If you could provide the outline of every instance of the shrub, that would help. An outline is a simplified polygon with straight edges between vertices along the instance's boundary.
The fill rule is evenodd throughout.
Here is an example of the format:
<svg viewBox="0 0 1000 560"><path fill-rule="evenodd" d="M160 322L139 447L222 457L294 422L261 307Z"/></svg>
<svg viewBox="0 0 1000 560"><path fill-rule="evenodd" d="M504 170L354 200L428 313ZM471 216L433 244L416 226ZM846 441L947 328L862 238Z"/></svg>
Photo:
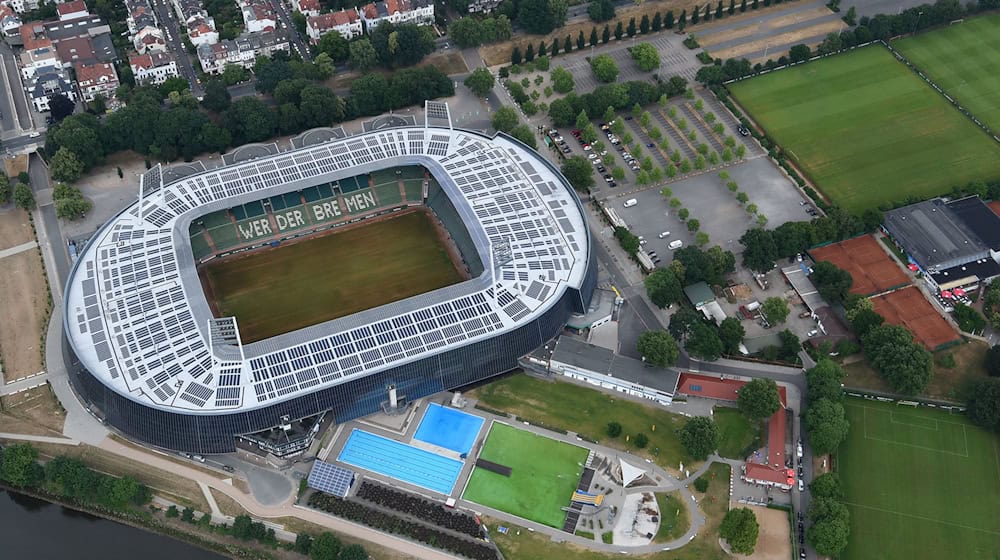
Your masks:
<svg viewBox="0 0 1000 560"><path fill-rule="evenodd" d="M694 481L694 486L696 491L703 493L707 491L709 484L709 479L704 476L701 476Z"/></svg>

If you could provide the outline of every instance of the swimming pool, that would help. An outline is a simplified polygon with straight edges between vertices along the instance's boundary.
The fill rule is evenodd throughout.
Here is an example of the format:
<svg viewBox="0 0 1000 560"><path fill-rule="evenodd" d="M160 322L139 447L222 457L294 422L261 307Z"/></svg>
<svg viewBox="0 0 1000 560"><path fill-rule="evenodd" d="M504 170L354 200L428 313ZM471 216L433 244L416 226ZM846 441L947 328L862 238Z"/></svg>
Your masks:
<svg viewBox="0 0 1000 560"><path fill-rule="evenodd" d="M450 494L461 471L464 463L428 451L354 428L338 457L338 461L371 471L445 495Z"/></svg>
<svg viewBox="0 0 1000 560"><path fill-rule="evenodd" d="M479 433L484 422L483 418L439 405L431 402L413 438L422 441L454 451L460 454L467 454L471 449Z"/></svg>

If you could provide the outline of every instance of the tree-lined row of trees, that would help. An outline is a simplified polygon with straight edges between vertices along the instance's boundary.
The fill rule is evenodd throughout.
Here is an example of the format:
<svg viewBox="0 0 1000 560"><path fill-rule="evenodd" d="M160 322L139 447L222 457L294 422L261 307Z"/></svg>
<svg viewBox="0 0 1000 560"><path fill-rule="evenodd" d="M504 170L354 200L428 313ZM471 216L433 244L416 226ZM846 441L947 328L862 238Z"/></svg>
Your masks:
<svg viewBox="0 0 1000 560"><path fill-rule="evenodd" d="M815 478L810 485L812 500L807 514L812 523L806 532L806 537L817 553L823 556L838 557L847 544L850 532L850 514L848 508L843 503L843 492L840 485L839 476L835 473L826 473Z"/></svg>
<svg viewBox="0 0 1000 560"><path fill-rule="evenodd" d="M573 125L581 111L585 111L588 115L604 115L610 107L612 111L629 109L635 105L645 106L657 102L663 95L668 98L683 94L687 89L687 82L683 77L675 76L665 80L656 82L636 81L609 84L600 86L592 92L581 95L571 93L560 99L555 100L550 104L548 114L555 126L563 127Z"/></svg>

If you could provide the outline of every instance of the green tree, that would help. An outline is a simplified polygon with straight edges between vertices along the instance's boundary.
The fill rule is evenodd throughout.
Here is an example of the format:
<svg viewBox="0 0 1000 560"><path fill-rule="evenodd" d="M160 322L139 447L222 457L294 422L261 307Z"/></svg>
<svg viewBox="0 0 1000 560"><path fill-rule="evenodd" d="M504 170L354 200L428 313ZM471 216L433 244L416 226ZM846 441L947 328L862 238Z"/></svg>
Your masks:
<svg viewBox="0 0 1000 560"><path fill-rule="evenodd" d="M648 72L660 67L661 62L658 50L651 43L640 43L629 49L629 53L636 64L642 71Z"/></svg>
<svg viewBox="0 0 1000 560"><path fill-rule="evenodd" d="M518 5L518 13L517 22L527 33L541 35L551 33L555 28L560 27L565 23L568 6L566 0L522 0Z"/></svg>
<svg viewBox="0 0 1000 560"><path fill-rule="evenodd" d="M622 427L620 423L613 421L607 424L606 428L606 432L609 437L613 438L617 438L622 432Z"/></svg>
<svg viewBox="0 0 1000 560"><path fill-rule="evenodd" d="M777 385L774 380L758 378L748 382L738 390L737 404L740 410L751 419L757 421L768 418L781 408L781 404Z"/></svg>
<svg viewBox="0 0 1000 560"><path fill-rule="evenodd" d="M981 333L985 327L986 323L985 317L975 309L960 302L955 302L954 307L953 316L961 330L970 333Z"/></svg>
<svg viewBox="0 0 1000 560"><path fill-rule="evenodd" d="M720 526L720 536L727 541L732 551L740 554L749 555L753 553L757 542L759 531L759 525L755 514L751 509L743 507L728 510Z"/></svg>
<svg viewBox="0 0 1000 560"><path fill-rule="evenodd" d="M492 73L487 68L477 68L465 79L464 83L477 97L485 97L492 89L495 83L495 79Z"/></svg>
<svg viewBox="0 0 1000 560"><path fill-rule="evenodd" d="M292 549L302 555L308 555L310 551L313 541L312 536L306 533L297 534L295 542Z"/></svg>
<svg viewBox="0 0 1000 560"><path fill-rule="evenodd" d="M716 330L710 326L703 323L699 322L694 327L687 341L686 348L691 356L707 361L715 361L721 356L723 349L723 344Z"/></svg>
<svg viewBox="0 0 1000 560"><path fill-rule="evenodd" d="M1000 377L1000 344L991 347L987 352L984 360L984 364L988 374L994 377Z"/></svg>
<svg viewBox="0 0 1000 560"><path fill-rule="evenodd" d="M550 74L554 90L559 93L568 93L574 90L574 79L572 74L563 67L560 66L553 69Z"/></svg>
<svg viewBox="0 0 1000 560"><path fill-rule="evenodd" d="M238 84L249 80L250 76L248 71L244 66L235 64L226 64L223 71L221 78L225 85L230 86Z"/></svg>
<svg viewBox="0 0 1000 560"><path fill-rule="evenodd" d="M718 448L719 432L717 425L712 418L703 416L695 416L687 419L683 425L678 431L678 438L688 455L697 460L703 460Z"/></svg>
<svg viewBox="0 0 1000 560"><path fill-rule="evenodd" d="M687 221L687 228L689 232L697 232L700 228L700 221L696 219L691 219Z"/></svg>
<svg viewBox="0 0 1000 560"><path fill-rule="evenodd" d="M660 330L653 331L644 331L639 337L637 344L637 351L644 357L647 362L660 367L667 367L673 365L676 361L679 355L679 351L676 340L666 331Z"/></svg>
<svg viewBox="0 0 1000 560"><path fill-rule="evenodd" d="M667 269L659 268L645 278L644 282L647 294L653 304L662 309L668 307L674 303L680 301L683 296L683 289L680 282L674 274Z"/></svg>
<svg viewBox="0 0 1000 560"><path fill-rule="evenodd" d="M179 517L179 513L178 508L174 505L170 505L165 512L165 516L168 518L175 518Z"/></svg>
<svg viewBox="0 0 1000 560"><path fill-rule="evenodd" d="M869 307L857 310L849 310L847 315L852 329L858 337L864 337L871 329L883 324L884 318L872 309L870 301L865 297L861 301L867 302Z"/></svg>
<svg viewBox="0 0 1000 560"><path fill-rule="evenodd" d="M336 536L329 532L324 532L314 540L310 552L310 560L337 560L341 550L341 541Z"/></svg>
<svg viewBox="0 0 1000 560"><path fill-rule="evenodd" d="M816 477L809 485L810 490L813 498L830 498L835 500L839 500L843 497L843 493L840 482L839 475L834 472L828 472Z"/></svg>
<svg viewBox="0 0 1000 560"><path fill-rule="evenodd" d="M838 557L843 550L847 545L850 532L849 526L847 520L837 519L834 519L815 523L808 528L806 534L807 538L814 548L820 555L832 557Z"/></svg>
<svg viewBox="0 0 1000 560"><path fill-rule="evenodd" d="M34 447L26 443L17 443L5 447L0 456L0 479L13 486L25 488L37 486L41 481L43 476L43 470L37 462L38 452Z"/></svg>
<svg viewBox="0 0 1000 560"><path fill-rule="evenodd" d="M361 38L354 41L349 44L349 54L348 63L352 68L363 72L372 68L376 65L378 61L377 54L371 42L368 38Z"/></svg>
<svg viewBox="0 0 1000 560"><path fill-rule="evenodd" d="M519 124L510 131L511 136L521 141L533 149L537 149L537 140L533 129L525 124Z"/></svg>
<svg viewBox="0 0 1000 560"><path fill-rule="evenodd" d="M492 125L497 131L506 132L510 132L518 124L519 120L517 112L513 107L505 105L496 110L492 118Z"/></svg>
<svg viewBox="0 0 1000 560"><path fill-rule="evenodd" d="M795 63L807 60L812 56L811 49L806 44L799 44L791 47L789 51L789 60L791 63Z"/></svg>
<svg viewBox="0 0 1000 560"><path fill-rule="evenodd" d="M54 203L56 208L56 214L58 218L66 220L76 220L91 210L93 204L85 200L79 188L69 186L62 183L57 183L53 192Z"/></svg>
<svg viewBox="0 0 1000 560"><path fill-rule="evenodd" d="M753 228L746 231L740 239L740 243L744 246L743 258L745 266L756 272L761 273L767 272L774 267L777 256L777 250L772 233L769 231L757 228Z"/></svg>
<svg viewBox="0 0 1000 560"><path fill-rule="evenodd" d="M593 166L588 159L582 156L573 156L566 159L561 168L562 173L574 188L579 191L585 192L592 188L595 183L593 175Z"/></svg>
<svg viewBox="0 0 1000 560"><path fill-rule="evenodd" d="M779 324L785 321L790 311L786 300L782 297L768 297L764 302L761 308L763 314L770 324Z"/></svg>
<svg viewBox="0 0 1000 560"><path fill-rule="evenodd" d="M181 520L190 523L194 523L194 510L189 507L185 507L181 514Z"/></svg>
<svg viewBox="0 0 1000 560"><path fill-rule="evenodd" d="M862 347L871 364L886 380L896 392L907 395L914 395L920 393L931 379L931 356L925 348L913 341L911 333L900 325L881 325L871 329L862 339Z"/></svg>
<svg viewBox="0 0 1000 560"><path fill-rule="evenodd" d="M369 556L366 550L360 544L352 544L344 547L340 552L338 560L368 560Z"/></svg>
<svg viewBox="0 0 1000 560"><path fill-rule="evenodd" d="M588 15L593 22L603 22L611 20L614 16L615 10L614 3L610 0L591 0L588 7Z"/></svg>
<svg viewBox="0 0 1000 560"><path fill-rule="evenodd" d="M731 355L736 355L739 351L739 346L745 336L745 330L738 318L734 317L726 317L719 326L719 337L722 342L724 353Z"/></svg>
<svg viewBox="0 0 1000 560"><path fill-rule="evenodd" d="M73 182L80 178L84 170L84 165L73 152L64 147L62 147L57 150L50 163L50 172L54 180L65 182Z"/></svg>
<svg viewBox="0 0 1000 560"><path fill-rule="evenodd" d="M844 371L837 363L827 358L821 358L814 367L806 371L806 377L808 389L808 398L810 403L820 399L826 399L832 402L839 402L843 400L842 380L844 376Z"/></svg>
<svg viewBox="0 0 1000 560"><path fill-rule="evenodd" d="M11 192L9 179L6 174L0 172L0 205L6 204L10 201L11 197Z"/></svg>
<svg viewBox="0 0 1000 560"><path fill-rule="evenodd" d="M815 453L821 455L835 452L839 446L846 438L849 428L849 424L842 404L825 399L819 399L810 405L805 418L805 424L809 434L810 442Z"/></svg>
<svg viewBox="0 0 1000 560"><path fill-rule="evenodd" d="M590 62L591 68L596 78L600 81L606 83L614 82L618 75L619 70L614 60L608 54L603 54L595 57Z"/></svg>
<svg viewBox="0 0 1000 560"><path fill-rule="evenodd" d="M29 186L20 182L15 185L13 192L13 199L15 206L29 211L35 207L35 203L34 196Z"/></svg>
<svg viewBox="0 0 1000 560"><path fill-rule="evenodd" d="M966 413L970 420L977 425L993 432L1000 432L1000 378L991 377L978 380L972 385L967 402L967 408Z"/></svg>
<svg viewBox="0 0 1000 560"><path fill-rule="evenodd" d="M648 436L641 432L636 434L632 441L638 449L643 449L648 445L649 441Z"/></svg>
<svg viewBox="0 0 1000 560"><path fill-rule="evenodd" d="M463 48L476 47L484 42L484 34L480 21L473 17L463 17L451 22L448 27L448 35L456 44ZM339 33L333 34L328 32L328 35L339 35Z"/></svg>
<svg viewBox="0 0 1000 560"><path fill-rule="evenodd" d="M205 82L204 87L205 92L201 102L202 106L211 111L217 113L221 113L230 107L231 100L231 96L225 84L219 79L213 79ZM330 35L339 35L337 32Z"/></svg>
<svg viewBox="0 0 1000 560"><path fill-rule="evenodd" d="M331 59L336 62L346 62L350 56L350 43L339 33L326 33L320 37L317 47L320 53L324 53L330 56Z"/></svg>
<svg viewBox="0 0 1000 560"><path fill-rule="evenodd" d="M850 289L853 284L853 279L848 272L839 268L827 261L822 261L815 264L810 277L818 292L829 304L840 305L846 301Z"/></svg>

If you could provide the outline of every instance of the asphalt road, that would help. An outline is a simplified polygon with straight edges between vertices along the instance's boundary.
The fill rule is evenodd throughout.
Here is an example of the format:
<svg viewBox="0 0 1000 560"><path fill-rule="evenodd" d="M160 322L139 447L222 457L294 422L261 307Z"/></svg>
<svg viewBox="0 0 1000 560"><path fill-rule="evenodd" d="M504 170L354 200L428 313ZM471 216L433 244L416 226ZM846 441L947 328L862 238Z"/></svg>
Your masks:
<svg viewBox="0 0 1000 560"><path fill-rule="evenodd" d="M152 4L160 26L164 28L169 49L175 56L181 77L186 78L191 85L191 92L196 97L202 96L204 91L197 77L192 61L181 40L182 32L181 25L170 5L168 0L152 0Z"/></svg>
<svg viewBox="0 0 1000 560"><path fill-rule="evenodd" d="M286 5L280 0L270 0L274 10L278 15L292 41L292 46L299 54L304 61L312 61L311 53L307 45L303 42L302 38L295 28L291 19L291 15Z"/></svg>
<svg viewBox="0 0 1000 560"><path fill-rule="evenodd" d="M19 68L16 62L15 55L11 48L4 42L0 41L0 58L2 58L2 64L0 68L0 75L3 79L2 90L6 90L0 96L0 132L5 138L8 133L17 134L22 130L28 130L33 128L30 109L19 79Z"/></svg>

